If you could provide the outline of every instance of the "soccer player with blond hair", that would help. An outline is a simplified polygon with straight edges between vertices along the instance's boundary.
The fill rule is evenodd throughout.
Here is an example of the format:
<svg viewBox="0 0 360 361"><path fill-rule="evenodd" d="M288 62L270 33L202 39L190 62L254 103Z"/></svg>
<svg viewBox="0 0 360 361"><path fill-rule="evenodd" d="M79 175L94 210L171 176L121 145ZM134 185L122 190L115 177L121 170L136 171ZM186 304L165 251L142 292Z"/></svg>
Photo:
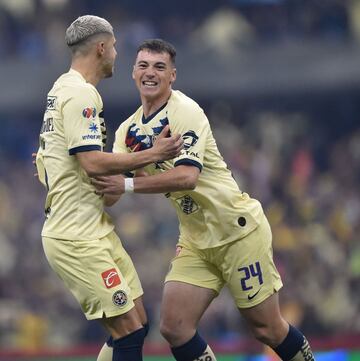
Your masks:
<svg viewBox="0 0 360 361"><path fill-rule="evenodd" d="M147 329L147 319L142 300L143 289L131 259L123 247L114 230L114 226L110 218L104 211L104 205L112 202L111 197L97 195L91 181L91 176L119 174L156 162L168 160L179 154L183 142L179 135L169 136L168 126L162 131L152 149L130 154L116 154L104 152L106 133L102 99L96 88L101 79L112 77L116 55L114 31L108 20L95 16L86 15L78 18L66 30L66 42L70 49L72 58L70 70L57 79L48 94L40 137L40 145L36 155L37 172L40 180L47 189L45 209L45 220L42 232L43 247L49 263L78 301L87 319L97 319L104 325L110 336L109 342L102 349L98 357L98 361L142 361L142 348Z"/></svg>

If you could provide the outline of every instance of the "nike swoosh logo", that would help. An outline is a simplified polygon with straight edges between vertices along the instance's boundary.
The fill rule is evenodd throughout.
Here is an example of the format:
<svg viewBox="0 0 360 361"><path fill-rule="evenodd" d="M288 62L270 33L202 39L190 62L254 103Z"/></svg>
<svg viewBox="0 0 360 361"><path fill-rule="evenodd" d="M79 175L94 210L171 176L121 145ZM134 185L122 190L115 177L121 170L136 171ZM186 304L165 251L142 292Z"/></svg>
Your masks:
<svg viewBox="0 0 360 361"><path fill-rule="evenodd" d="M248 297L248 300L251 300L260 292L261 288L259 288L255 293L251 295L249 293Z"/></svg>

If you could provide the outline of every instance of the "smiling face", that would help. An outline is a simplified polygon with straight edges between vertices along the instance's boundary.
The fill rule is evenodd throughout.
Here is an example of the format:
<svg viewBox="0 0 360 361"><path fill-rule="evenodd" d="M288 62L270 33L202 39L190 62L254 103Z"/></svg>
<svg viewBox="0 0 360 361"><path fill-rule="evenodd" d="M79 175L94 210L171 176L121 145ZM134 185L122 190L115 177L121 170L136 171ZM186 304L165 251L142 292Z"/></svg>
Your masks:
<svg viewBox="0 0 360 361"><path fill-rule="evenodd" d="M171 60L170 55L166 52L155 52L144 49L138 52L132 75L140 94L142 100L153 102L165 103L171 94L172 83L176 80L176 70Z"/></svg>

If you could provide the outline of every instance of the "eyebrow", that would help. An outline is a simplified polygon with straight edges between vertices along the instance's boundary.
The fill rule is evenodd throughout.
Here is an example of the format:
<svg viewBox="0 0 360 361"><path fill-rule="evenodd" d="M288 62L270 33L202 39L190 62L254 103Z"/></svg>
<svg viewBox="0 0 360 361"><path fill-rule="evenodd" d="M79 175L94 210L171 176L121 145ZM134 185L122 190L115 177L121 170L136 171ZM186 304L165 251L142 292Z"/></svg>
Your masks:
<svg viewBox="0 0 360 361"><path fill-rule="evenodd" d="M140 60L136 63L139 64L149 64L149 61L144 60ZM158 61L153 64L155 65L162 65L166 66L166 63L161 61Z"/></svg>

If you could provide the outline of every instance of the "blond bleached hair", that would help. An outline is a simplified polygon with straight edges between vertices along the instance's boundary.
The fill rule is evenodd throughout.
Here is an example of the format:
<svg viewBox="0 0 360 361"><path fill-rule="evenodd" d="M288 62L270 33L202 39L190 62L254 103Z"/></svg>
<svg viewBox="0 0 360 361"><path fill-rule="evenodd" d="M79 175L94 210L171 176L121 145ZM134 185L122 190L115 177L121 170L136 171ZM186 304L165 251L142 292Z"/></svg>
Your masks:
<svg viewBox="0 0 360 361"><path fill-rule="evenodd" d="M91 15L86 15L78 17L75 21L74 20L71 24L66 30L65 39L67 45L71 48L75 48L79 45L84 44L87 40L95 35L100 34L105 34L114 35L113 28L109 22L105 19L97 16Z"/></svg>

